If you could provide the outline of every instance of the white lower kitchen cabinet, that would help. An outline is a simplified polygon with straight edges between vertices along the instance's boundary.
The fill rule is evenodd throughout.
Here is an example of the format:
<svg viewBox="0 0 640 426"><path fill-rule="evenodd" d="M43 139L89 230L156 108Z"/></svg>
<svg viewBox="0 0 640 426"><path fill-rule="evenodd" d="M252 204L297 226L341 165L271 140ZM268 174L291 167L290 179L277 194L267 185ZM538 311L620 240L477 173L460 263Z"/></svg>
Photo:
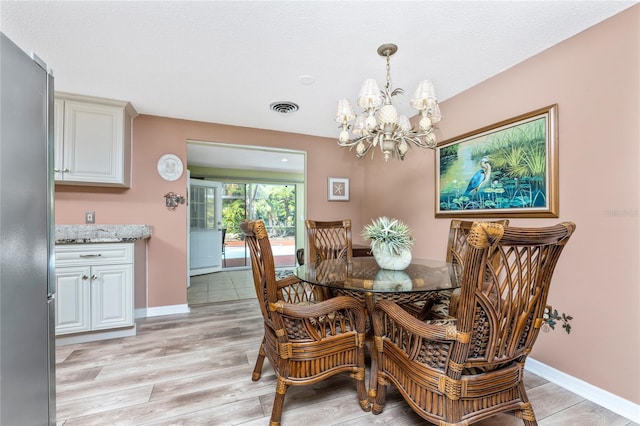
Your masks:
<svg viewBox="0 0 640 426"><path fill-rule="evenodd" d="M126 336L135 334L134 308L134 243L110 243L108 244L78 244L56 245L56 291L55 300L56 332L58 343L78 343L87 341Z"/></svg>
<svg viewBox="0 0 640 426"><path fill-rule="evenodd" d="M101 330L134 325L133 313L134 309L133 300L133 265L104 265L92 267L92 277L93 281L91 292L91 318L92 330Z"/></svg>
<svg viewBox="0 0 640 426"><path fill-rule="evenodd" d="M55 327L56 335L71 333L91 331L91 295L89 278L91 273L91 267L66 267L56 268L55 281L56 281L55 310L56 323Z"/></svg>

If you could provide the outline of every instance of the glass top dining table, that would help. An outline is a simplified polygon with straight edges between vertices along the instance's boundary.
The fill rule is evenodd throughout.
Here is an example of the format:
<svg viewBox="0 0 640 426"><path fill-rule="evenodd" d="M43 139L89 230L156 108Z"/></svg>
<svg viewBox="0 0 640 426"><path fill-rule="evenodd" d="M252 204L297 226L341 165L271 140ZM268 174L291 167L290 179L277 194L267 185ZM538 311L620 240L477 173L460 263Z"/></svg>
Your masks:
<svg viewBox="0 0 640 426"><path fill-rule="evenodd" d="M355 257L350 261L339 259L326 260L315 263L311 262L297 267L294 273L300 280L336 290L340 293L368 293L383 296L391 294L408 299L424 297L424 293L440 290L452 289L460 286L460 269L458 265L439 260L423 259L413 259L411 264L405 269L401 271L389 270L380 268L373 257Z"/></svg>
<svg viewBox="0 0 640 426"><path fill-rule="evenodd" d="M378 299L391 300L406 307L417 306L416 314L420 318L429 311L430 306L438 290L454 289L460 286L460 265L437 260L421 259L413 259L411 264L404 270L400 271L381 269L373 257L353 257L351 261L340 259L326 260L315 263L311 262L297 267L294 271L296 277L307 283L327 288L332 296L346 295L358 300L364 305L370 316ZM376 375L371 374L370 379L369 395L371 400L375 399ZM372 370L375 363L375 357L372 357Z"/></svg>

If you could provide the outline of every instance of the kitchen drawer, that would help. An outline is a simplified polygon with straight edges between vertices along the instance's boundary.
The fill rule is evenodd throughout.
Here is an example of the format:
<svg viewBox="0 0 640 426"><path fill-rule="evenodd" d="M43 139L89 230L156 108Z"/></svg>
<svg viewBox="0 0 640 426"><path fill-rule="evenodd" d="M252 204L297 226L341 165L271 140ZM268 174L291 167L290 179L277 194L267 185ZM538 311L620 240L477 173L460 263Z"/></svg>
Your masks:
<svg viewBox="0 0 640 426"><path fill-rule="evenodd" d="M133 263L133 243L114 243L112 244L82 244L56 245L55 250L55 267L64 266L101 265L106 264L122 264Z"/></svg>

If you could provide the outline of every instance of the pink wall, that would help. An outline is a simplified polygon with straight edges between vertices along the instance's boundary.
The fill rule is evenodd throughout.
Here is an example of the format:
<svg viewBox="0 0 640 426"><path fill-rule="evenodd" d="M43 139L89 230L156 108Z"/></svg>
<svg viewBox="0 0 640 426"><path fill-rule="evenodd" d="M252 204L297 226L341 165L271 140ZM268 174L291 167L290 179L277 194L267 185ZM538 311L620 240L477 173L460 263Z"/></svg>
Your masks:
<svg viewBox="0 0 640 426"><path fill-rule="evenodd" d="M555 273L549 301L556 309L574 316L572 333L568 335L561 329L540 336L532 355L535 359L635 403L640 403L640 345L639 214L640 70L640 6L636 6L616 16L442 103L443 120L439 125L440 141L555 103L559 105L559 171L560 217L556 219L511 219L514 226L543 226L566 220L576 222L577 230L564 252ZM434 219L434 153L413 151L408 154L404 163L383 164L381 159L366 163L363 214L363 221L385 214L403 219L418 232L414 256L444 258L449 219Z"/></svg>
<svg viewBox="0 0 640 426"><path fill-rule="evenodd" d="M560 217L556 219L513 219L513 225L542 226L565 220L576 221L578 228L558 264L549 301L555 307L574 316L572 333L568 336L560 329L540 336L533 358L635 403L640 403L640 360L639 307L639 178L638 174L640 98L640 5L635 7L443 103L439 135L440 141L557 102L559 106L560 186ZM60 224L82 223L84 210L95 210L98 224L151 224L154 231L148 245L148 307L186 304L186 206L170 212L164 206L164 194L170 191L185 194L186 176L173 183L163 181L156 172L156 162L164 153L175 153L186 162L186 139L307 150L307 217L323 220L352 218L356 243L363 225L379 215L391 215L405 220L415 231L417 239L414 257L444 258L449 219L434 219L434 152L412 149L404 162L391 161L385 164L378 152L373 160L356 161L352 153L338 148L332 139L141 115L134 120L133 180L131 189L125 190L56 186L56 222ZM350 177L351 202L326 202L327 176Z"/></svg>
<svg viewBox="0 0 640 426"><path fill-rule="evenodd" d="M185 205L180 205L174 212L166 209L163 195L171 191L185 196L187 182L186 173L176 182L165 182L158 174L156 168L157 161L164 153L175 153L186 163L186 143L187 139L302 150L307 152L307 217L322 220L353 218L354 229L361 229L363 225L360 220L363 188L363 163L355 162L349 152L338 148L335 140L301 135L141 115L134 120L132 185L130 189L88 188L56 185L56 224L83 224L85 210L96 211L96 224L148 224L152 226L152 236L148 241L148 280L147 301L136 299L136 308L169 306L187 304L186 288L187 266L186 250L187 230ZM329 176L350 178L350 202L327 202L327 179Z"/></svg>

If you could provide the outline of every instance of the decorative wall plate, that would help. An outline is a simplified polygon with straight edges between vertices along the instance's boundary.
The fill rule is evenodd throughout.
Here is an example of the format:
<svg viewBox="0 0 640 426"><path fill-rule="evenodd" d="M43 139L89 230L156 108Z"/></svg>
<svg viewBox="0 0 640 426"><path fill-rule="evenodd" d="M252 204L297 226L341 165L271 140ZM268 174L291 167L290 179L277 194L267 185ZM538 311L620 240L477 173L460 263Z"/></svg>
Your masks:
<svg viewBox="0 0 640 426"><path fill-rule="evenodd" d="M168 181L174 181L178 179L182 176L183 170L183 164L180 158L173 154L164 154L159 160L157 164L157 169L160 176L164 179Z"/></svg>

